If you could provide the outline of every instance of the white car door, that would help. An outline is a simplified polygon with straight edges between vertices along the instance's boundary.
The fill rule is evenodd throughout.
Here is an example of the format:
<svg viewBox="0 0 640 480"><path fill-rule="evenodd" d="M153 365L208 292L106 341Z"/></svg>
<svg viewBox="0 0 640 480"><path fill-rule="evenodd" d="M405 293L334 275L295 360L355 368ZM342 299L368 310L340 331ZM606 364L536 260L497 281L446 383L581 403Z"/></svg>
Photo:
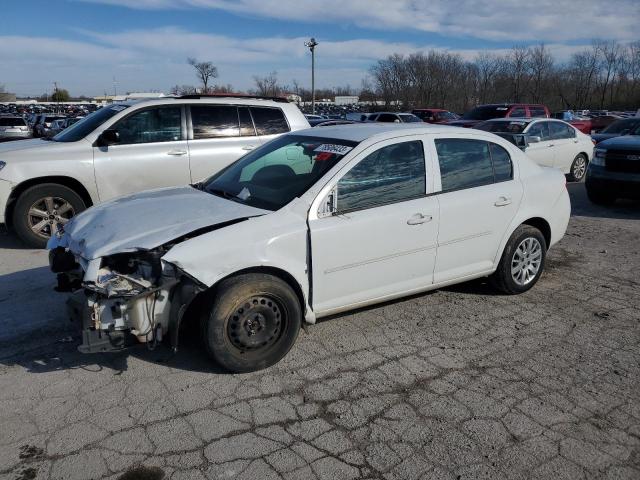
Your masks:
<svg viewBox="0 0 640 480"><path fill-rule="evenodd" d="M117 131L119 141L108 146L94 146L93 150L95 177L100 200L104 201L114 197L149 189L190 184L190 179L188 150L183 123L182 108L178 106L160 106L138 110L120 120L109 129Z"/></svg>
<svg viewBox="0 0 640 480"><path fill-rule="evenodd" d="M188 142L189 158L192 182L200 182L221 170L261 144L254 127L248 107L238 107L234 105L190 104L187 113Z"/></svg>
<svg viewBox="0 0 640 480"><path fill-rule="evenodd" d="M540 142L530 142L525 150L526 154L539 165L553 167L555 160L555 143L550 139L549 124L551 122L545 121L534 121L524 132L530 137L540 137Z"/></svg>
<svg viewBox="0 0 640 480"><path fill-rule="evenodd" d="M424 136L406 136L399 139L388 140L372 146L358 156L334 183L335 213L324 217L310 214L309 223L311 240L313 291L313 306L316 313L337 311L347 306L352 306L426 287L432 284L438 226L438 203L435 197L425 195L431 191L432 172L425 164Z"/></svg>
<svg viewBox="0 0 640 480"><path fill-rule="evenodd" d="M554 144L555 153L553 166L559 169L564 173L569 173L571 165L575 157L581 151L577 137L576 130L570 125L560 121L549 121L550 135Z"/></svg>
<svg viewBox="0 0 640 480"><path fill-rule="evenodd" d="M507 150L498 144L482 140L442 135L434 140L440 172L441 193L437 194L440 210L440 222L436 266L434 276L435 283L461 279L473 275L490 271L496 262L499 247L509 225L517 212L522 196L522 187L514 172L514 165Z"/></svg>

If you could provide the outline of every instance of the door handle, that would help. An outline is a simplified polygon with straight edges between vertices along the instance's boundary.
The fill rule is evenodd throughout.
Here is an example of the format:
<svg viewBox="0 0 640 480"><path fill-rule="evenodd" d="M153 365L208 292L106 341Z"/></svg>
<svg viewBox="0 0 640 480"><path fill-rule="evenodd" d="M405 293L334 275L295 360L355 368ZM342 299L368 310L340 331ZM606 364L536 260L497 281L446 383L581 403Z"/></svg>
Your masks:
<svg viewBox="0 0 640 480"><path fill-rule="evenodd" d="M511 198L503 196L501 196L493 205L497 207L506 206L512 203L512 202Z"/></svg>
<svg viewBox="0 0 640 480"><path fill-rule="evenodd" d="M167 155L175 156L179 156L186 155L187 153L187 151L183 150L171 150L167 152Z"/></svg>
<svg viewBox="0 0 640 480"><path fill-rule="evenodd" d="M416 213L411 217L407 220L407 224L410 225L417 225L432 221L432 215L424 215L420 213Z"/></svg>
<svg viewBox="0 0 640 480"><path fill-rule="evenodd" d="M243 149L241 150L250 151L252 150L256 147L252 146L245 146L241 148Z"/></svg>
<svg viewBox="0 0 640 480"><path fill-rule="evenodd" d="M548 147L553 147L556 145L554 144L549 144Z"/></svg>

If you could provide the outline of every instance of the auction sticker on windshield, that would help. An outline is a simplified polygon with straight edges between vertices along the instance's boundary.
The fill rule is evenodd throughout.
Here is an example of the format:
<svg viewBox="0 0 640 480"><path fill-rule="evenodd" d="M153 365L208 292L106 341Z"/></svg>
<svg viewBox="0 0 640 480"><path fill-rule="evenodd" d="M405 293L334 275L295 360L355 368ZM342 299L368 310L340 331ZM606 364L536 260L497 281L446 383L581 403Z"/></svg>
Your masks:
<svg viewBox="0 0 640 480"><path fill-rule="evenodd" d="M329 144L322 144L313 151L320 153L320 152L331 153L341 155L345 155L354 148L345 145Z"/></svg>

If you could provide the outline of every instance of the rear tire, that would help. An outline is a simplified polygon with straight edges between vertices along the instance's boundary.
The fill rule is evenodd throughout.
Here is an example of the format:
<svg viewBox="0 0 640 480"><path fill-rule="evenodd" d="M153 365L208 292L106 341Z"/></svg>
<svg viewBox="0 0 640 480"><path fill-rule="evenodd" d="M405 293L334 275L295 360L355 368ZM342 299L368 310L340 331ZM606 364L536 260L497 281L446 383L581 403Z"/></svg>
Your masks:
<svg viewBox="0 0 640 480"><path fill-rule="evenodd" d="M302 311L298 297L288 284L279 278L267 274L251 273L236 276L223 280L215 290L210 306L202 321L202 332L206 350L210 357L226 369L233 372L249 372L264 369L280 361L292 347L298 335L302 320Z"/></svg>
<svg viewBox="0 0 640 480"><path fill-rule="evenodd" d="M588 161L584 154L578 154L574 159L572 163L570 168L570 172L567 176L570 182L581 182L585 177L587 169Z"/></svg>
<svg viewBox="0 0 640 480"><path fill-rule="evenodd" d="M51 183L47 183L30 187L19 196L15 205L12 218L14 228L19 238L30 247L37 248L44 248L53 231L54 234L58 224L64 225L71 218L86 209L86 205L82 198L73 190L63 185Z"/></svg>
<svg viewBox="0 0 640 480"><path fill-rule="evenodd" d="M603 190L591 188L590 189L587 185L586 190L587 196L590 201L595 204L603 206L609 206L616 202L616 196L609 192Z"/></svg>
<svg viewBox="0 0 640 480"><path fill-rule="evenodd" d="M544 236L537 228L523 224L516 229L508 240L497 268L490 278L490 283L499 290L507 294L517 294L525 292L535 285L543 272L546 257L547 245Z"/></svg>

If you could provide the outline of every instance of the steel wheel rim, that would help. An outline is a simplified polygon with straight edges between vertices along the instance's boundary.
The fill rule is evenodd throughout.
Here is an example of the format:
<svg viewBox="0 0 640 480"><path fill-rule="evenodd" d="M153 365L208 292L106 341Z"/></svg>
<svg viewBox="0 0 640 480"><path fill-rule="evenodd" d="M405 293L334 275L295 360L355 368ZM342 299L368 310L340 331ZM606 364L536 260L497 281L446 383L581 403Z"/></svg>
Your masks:
<svg viewBox="0 0 640 480"><path fill-rule="evenodd" d="M248 298L239 305L230 316L227 323L227 336L232 345L242 353L266 350L274 346L282 336L287 327L287 314L280 301L270 296L264 295L256 295Z"/></svg>
<svg viewBox="0 0 640 480"><path fill-rule="evenodd" d="M64 225L76 214L72 204L63 198L59 197L48 196L35 201L28 210L28 226L33 233L42 238L49 238L57 229L59 225Z"/></svg>
<svg viewBox="0 0 640 480"><path fill-rule="evenodd" d="M574 178L579 179L583 177L586 172L586 162L584 158L585 157L579 156L575 158L573 169L573 174Z"/></svg>
<svg viewBox="0 0 640 480"><path fill-rule="evenodd" d="M542 261L542 247L537 238L529 237L523 240L514 251L511 263L511 274L515 283L521 286L525 286L532 282L536 277L540 269Z"/></svg>

